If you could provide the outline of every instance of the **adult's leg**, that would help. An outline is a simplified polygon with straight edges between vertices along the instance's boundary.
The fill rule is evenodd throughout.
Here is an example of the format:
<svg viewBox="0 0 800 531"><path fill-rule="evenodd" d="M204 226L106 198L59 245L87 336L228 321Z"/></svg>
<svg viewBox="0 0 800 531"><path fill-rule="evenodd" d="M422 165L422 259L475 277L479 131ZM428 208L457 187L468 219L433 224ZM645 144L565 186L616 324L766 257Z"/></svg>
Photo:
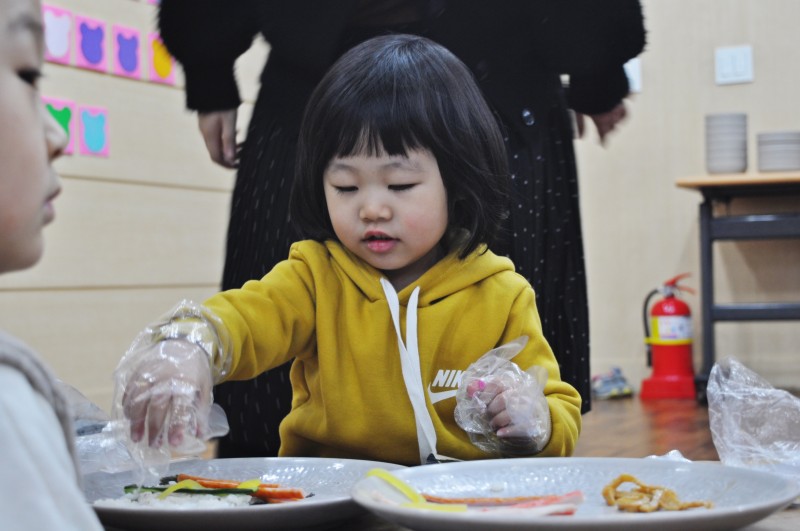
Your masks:
<svg viewBox="0 0 800 531"><path fill-rule="evenodd" d="M288 223L288 202L294 162L295 138L287 135L284 129L274 124L258 125L262 120L261 110L257 108L243 149L232 199L222 289L240 288L247 280L260 279L277 263L287 258L289 248L294 238ZM292 396L289 374L290 362L250 380L224 383L215 387L215 398L226 412L230 426L230 433L218 441L218 456L225 457L276 456L280 446L279 425L290 409Z"/></svg>
<svg viewBox="0 0 800 531"><path fill-rule="evenodd" d="M530 281L534 288L544 334L554 352L560 367L561 378L574 386L583 398L582 412L589 412L591 398L588 303L579 206L577 175L571 128L566 111L555 103L548 116L537 121L541 133L537 142L526 143L510 134L507 140L513 187L508 245L508 251L519 272Z"/></svg>

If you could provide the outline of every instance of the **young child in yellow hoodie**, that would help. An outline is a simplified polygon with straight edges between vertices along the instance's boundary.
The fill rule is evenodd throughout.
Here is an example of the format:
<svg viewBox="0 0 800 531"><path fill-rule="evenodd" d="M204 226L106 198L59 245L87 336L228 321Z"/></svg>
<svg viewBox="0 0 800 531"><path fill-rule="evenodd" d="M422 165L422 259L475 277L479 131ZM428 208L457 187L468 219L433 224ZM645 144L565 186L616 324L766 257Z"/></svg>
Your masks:
<svg viewBox="0 0 800 531"><path fill-rule="evenodd" d="M488 250L509 209L507 161L501 131L466 67L446 49L421 37L397 35L371 39L347 52L319 83L307 107L299 137L297 170L290 207L291 221L304 239L293 246L289 257L261 279L211 297L201 305L186 300L139 335L121 361L116 372L115 415L131 420L131 439L142 446L189 451L213 434L209 427L213 385L226 380L248 379L292 359L293 408L281 425L281 455L369 459L413 465L443 458L468 459L523 455L564 456L572 454L580 429L580 395L560 378L557 362L541 331L533 289L508 260ZM512 362L523 370L535 366L546 368L547 378L541 385L496 379L493 374L462 383L467 368L487 353L522 336L528 339ZM456 420L456 403L481 398L484 433L467 433ZM511 410L518 398L537 406L524 415Z"/></svg>

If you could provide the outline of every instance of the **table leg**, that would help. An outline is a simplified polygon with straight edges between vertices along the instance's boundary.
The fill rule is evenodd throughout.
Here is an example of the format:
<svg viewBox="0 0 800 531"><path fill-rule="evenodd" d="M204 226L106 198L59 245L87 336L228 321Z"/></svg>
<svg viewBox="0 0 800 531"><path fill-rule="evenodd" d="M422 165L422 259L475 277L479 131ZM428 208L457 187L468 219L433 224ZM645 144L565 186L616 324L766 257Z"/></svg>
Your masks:
<svg viewBox="0 0 800 531"><path fill-rule="evenodd" d="M709 375L715 361L715 340L713 314L714 301L713 256L713 239L711 233L711 226L713 215L712 200L706 196L700 206L700 218L699 222L700 236L701 282L702 352L702 367L696 378L696 385L698 401L706 404L706 388Z"/></svg>

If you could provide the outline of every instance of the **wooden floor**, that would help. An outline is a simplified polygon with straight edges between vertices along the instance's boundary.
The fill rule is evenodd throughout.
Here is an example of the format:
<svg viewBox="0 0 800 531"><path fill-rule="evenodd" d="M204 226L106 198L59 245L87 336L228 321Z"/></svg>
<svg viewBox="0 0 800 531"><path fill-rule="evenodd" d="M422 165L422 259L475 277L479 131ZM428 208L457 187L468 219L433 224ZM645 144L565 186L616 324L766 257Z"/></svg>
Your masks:
<svg viewBox="0 0 800 531"><path fill-rule="evenodd" d="M692 400L659 400L643 401L636 396L629 398L620 398L593 402L591 411L583 416L583 428L574 455L578 457L644 457L650 455L661 455L672 450L678 450L687 458L694 461L703 460L718 460L718 454L713 444L709 427L708 408Z"/></svg>

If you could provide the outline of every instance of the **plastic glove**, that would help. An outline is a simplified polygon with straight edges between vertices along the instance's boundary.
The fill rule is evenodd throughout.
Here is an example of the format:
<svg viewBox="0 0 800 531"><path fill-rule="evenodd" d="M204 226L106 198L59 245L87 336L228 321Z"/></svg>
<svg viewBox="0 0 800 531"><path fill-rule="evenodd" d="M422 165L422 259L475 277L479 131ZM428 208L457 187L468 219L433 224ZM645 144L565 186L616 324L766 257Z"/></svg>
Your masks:
<svg viewBox="0 0 800 531"><path fill-rule="evenodd" d="M173 448L186 452L195 451L194 439L203 438L207 433L207 420L212 402L212 377L207 354L198 346L185 340L165 340L154 345L118 368L116 375L123 393L121 400L123 414L130 422L130 434L133 442L146 441L152 447L162 447L166 441Z"/></svg>
<svg viewBox="0 0 800 531"><path fill-rule="evenodd" d="M212 411L213 398L212 388L227 372L231 359L225 352L230 352L222 324L206 309L190 301L183 301L163 319L145 329L134 341L120 362L115 372L115 394L111 415L116 419L130 422L130 438L133 443L142 443L167 455L171 449L181 453L196 453L204 450L206 440L227 433L227 422L221 409Z"/></svg>
<svg viewBox="0 0 800 531"><path fill-rule="evenodd" d="M534 454L542 450L549 440L551 433L551 422L549 408L543 390L547 377L544 368L534 366L526 372L510 360L520 352L529 339L524 336L488 352L475 362L463 373L461 384L456 395L455 419L459 426L468 433L473 444L484 451L511 456Z"/></svg>

